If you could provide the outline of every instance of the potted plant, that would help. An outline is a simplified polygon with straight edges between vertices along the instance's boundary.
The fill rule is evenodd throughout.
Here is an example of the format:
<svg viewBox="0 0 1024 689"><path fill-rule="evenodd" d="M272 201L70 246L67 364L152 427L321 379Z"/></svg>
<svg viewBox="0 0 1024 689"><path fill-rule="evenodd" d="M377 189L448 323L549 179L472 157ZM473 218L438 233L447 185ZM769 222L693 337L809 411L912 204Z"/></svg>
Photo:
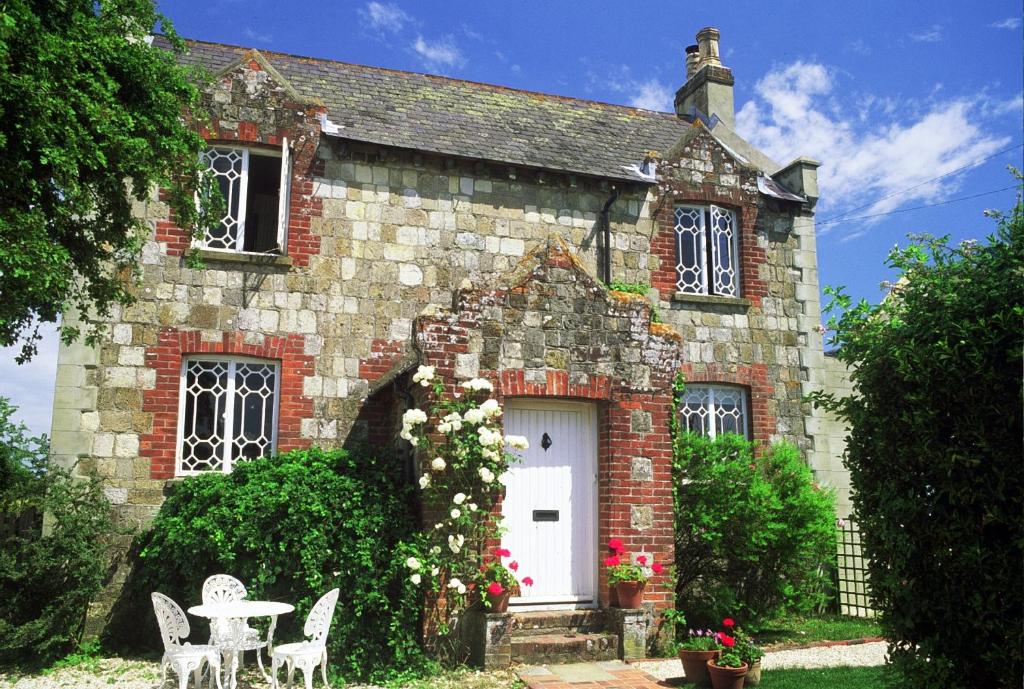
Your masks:
<svg viewBox="0 0 1024 689"><path fill-rule="evenodd" d="M484 563L480 568L480 572L477 582L479 589L484 592L483 603L490 612L502 613L507 611L510 597L520 592L520 582L516 577L519 566L517 562L513 560L506 565L502 563L502 558L511 558L510 550L503 548L495 548L490 555L485 556ZM521 582L525 586L532 586L533 580L529 577L524 577Z"/></svg>
<svg viewBox="0 0 1024 689"><path fill-rule="evenodd" d="M664 570L663 566L658 563L654 563L648 568L648 557L640 554L631 560L625 553L620 540L612 539L609 543L609 547L614 553L605 559L604 564L608 571L608 577L609 585L614 588L617 600L617 607L628 609L641 608L643 593L648 581L653 574L661 574Z"/></svg>
<svg viewBox="0 0 1024 689"><path fill-rule="evenodd" d="M707 660L707 668L713 689L742 689L749 666L740 657L737 653L728 646L727 640L735 642L734 638L723 634L721 640L729 650L724 651L720 658Z"/></svg>
<svg viewBox="0 0 1024 689"><path fill-rule="evenodd" d="M735 642L735 651L743 662L747 663L749 667L745 679L745 686L755 686L759 685L761 674L761 659L764 655L764 651L754 642L752 638L741 629L737 627L734 634Z"/></svg>
<svg viewBox="0 0 1024 689"><path fill-rule="evenodd" d="M689 629L687 640L681 644L678 655L683 666L686 679L695 685L705 687L710 685L707 663L721 655L721 646L715 633L711 630L697 630Z"/></svg>

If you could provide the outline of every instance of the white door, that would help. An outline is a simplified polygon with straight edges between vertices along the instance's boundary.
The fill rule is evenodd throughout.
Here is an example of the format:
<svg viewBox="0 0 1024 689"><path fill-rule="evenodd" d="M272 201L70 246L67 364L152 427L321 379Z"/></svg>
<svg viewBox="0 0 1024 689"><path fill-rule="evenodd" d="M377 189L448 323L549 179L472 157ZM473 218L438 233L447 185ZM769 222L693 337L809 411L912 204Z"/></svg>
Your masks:
<svg viewBox="0 0 1024 689"><path fill-rule="evenodd" d="M595 409L592 404L542 400L512 400L505 405L505 434L526 436L530 445L526 451L516 451L523 461L512 465L503 506L505 533L501 542L519 564L518 577L530 576L534 581L533 587L522 587L522 595L511 600L512 605L545 607L549 609L596 606L597 558L597 426Z"/></svg>

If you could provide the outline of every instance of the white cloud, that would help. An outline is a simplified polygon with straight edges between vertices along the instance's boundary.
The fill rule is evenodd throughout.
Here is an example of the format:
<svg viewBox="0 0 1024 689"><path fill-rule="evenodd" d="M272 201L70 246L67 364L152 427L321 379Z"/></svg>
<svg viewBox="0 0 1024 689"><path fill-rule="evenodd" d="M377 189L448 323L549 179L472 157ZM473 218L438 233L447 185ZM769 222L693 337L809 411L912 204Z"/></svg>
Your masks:
<svg viewBox="0 0 1024 689"><path fill-rule="evenodd" d="M632 106L638 108L665 112L673 110L674 90L654 78L639 82L633 82L631 85L634 92L628 103Z"/></svg>
<svg viewBox="0 0 1024 689"><path fill-rule="evenodd" d="M258 33L250 27L246 27L243 32L247 39L262 43L271 43L274 37L268 33Z"/></svg>
<svg viewBox="0 0 1024 689"><path fill-rule="evenodd" d="M863 39L859 38L852 41L847 44L847 49L859 55L866 56L871 54L871 48Z"/></svg>
<svg viewBox="0 0 1024 689"><path fill-rule="evenodd" d="M57 354L59 339L53 326L41 331L44 337L38 346L38 352L32 360L22 365L15 363L15 357L21 352L18 346L0 349L0 380L4 380L0 395L9 398L18 411L15 415L15 420L24 422L30 429L33 435L50 434Z"/></svg>
<svg viewBox="0 0 1024 689"><path fill-rule="evenodd" d="M411 48L420 56L425 67L434 70L446 67L458 67L465 64L465 59L450 36L429 42L419 35Z"/></svg>
<svg viewBox="0 0 1024 689"><path fill-rule="evenodd" d="M909 37L913 42L937 42L942 40L944 36L943 27L938 24L935 24L920 32L910 34Z"/></svg>
<svg viewBox="0 0 1024 689"><path fill-rule="evenodd" d="M745 103L736 115L738 132L782 164L802 154L820 160L821 209L841 210L880 199L855 215L886 212L913 200L934 201L959 187L960 175L922 185L925 180L946 174L1006 147L1011 138L996 136L986 131L974 97L921 103L905 102L897 111L889 107L890 100L855 95L849 108L840 99L844 91L836 88L835 74L824 65L800 61L773 70L755 84L755 99ZM917 188L891 198L881 198L911 187ZM835 226L822 226L823 233ZM872 111L865 118L864 109Z"/></svg>
<svg viewBox="0 0 1024 689"><path fill-rule="evenodd" d="M1009 17L1003 20L995 22L988 26L992 28L1013 30L1019 28L1022 24L1022 19L1018 17Z"/></svg>
<svg viewBox="0 0 1024 689"><path fill-rule="evenodd" d="M406 25L412 21L412 17L402 10L398 5L391 3L374 2L367 2L365 7L359 9L359 14L365 23L378 32L395 34L400 32Z"/></svg>

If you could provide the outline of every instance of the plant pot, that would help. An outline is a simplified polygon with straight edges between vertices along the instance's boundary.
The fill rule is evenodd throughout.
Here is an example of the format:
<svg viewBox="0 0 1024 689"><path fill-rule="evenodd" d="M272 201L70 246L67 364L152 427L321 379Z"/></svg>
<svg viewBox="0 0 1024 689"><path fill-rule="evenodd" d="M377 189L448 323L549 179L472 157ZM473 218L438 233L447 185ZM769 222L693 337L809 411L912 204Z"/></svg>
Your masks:
<svg viewBox="0 0 1024 689"><path fill-rule="evenodd" d="M744 686L755 686L759 685L761 676L761 660L759 659L751 663L744 681Z"/></svg>
<svg viewBox="0 0 1024 689"><path fill-rule="evenodd" d="M487 612L492 613L507 613L511 591L506 590L499 594L495 595L488 592L486 594L489 605Z"/></svg>
<svg viewBox="0 0 1024 689"><path fill-rule="evenodd" d="M716 659L707 661L707 669L713 689L742 689L748 670L748 666L745 662L738 668L724 667L720 667L715 664Z"/></svg>
<svg viewBox="0 0 1024 689"><path fill-rule="evenodd" d="M632 581L627 582L618 582L615 587L618 600L618 607L625 609L633 609L640 608L642 603L643 594L646 582Z"/></svg>
<svg viewBox="0 0 1024 689"><path fill-rule="evenodd" d="M618 596L617 589L615 585L609 585L609 607L619 607L619 601Z"/></svg>
<svg viewBox="0 0 1024 689"><path fill-rule="evenodd" d="M678 655L683 666L686 679L695 685L705 687L710 686L710 681L707 669L707 664L709 660L716 659L721 655L721 650L698 651L682 649L678 651Z"/></svg>

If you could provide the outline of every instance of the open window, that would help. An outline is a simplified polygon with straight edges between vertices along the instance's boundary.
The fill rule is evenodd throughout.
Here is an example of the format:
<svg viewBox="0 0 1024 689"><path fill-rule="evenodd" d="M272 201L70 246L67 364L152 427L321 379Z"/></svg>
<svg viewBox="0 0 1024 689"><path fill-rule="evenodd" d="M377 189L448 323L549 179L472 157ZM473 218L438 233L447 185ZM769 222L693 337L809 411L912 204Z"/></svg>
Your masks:
<svg viewBox="0 0 1024 689"><path fill-rule="evenodd" d="M208 249L263 254L286 254L291 157L289 143L285 138L279 151L219 146L208 148L201 156L208 172L215 177L225 202L225 211L219 224L207 230L202 245Z"/></svg>

